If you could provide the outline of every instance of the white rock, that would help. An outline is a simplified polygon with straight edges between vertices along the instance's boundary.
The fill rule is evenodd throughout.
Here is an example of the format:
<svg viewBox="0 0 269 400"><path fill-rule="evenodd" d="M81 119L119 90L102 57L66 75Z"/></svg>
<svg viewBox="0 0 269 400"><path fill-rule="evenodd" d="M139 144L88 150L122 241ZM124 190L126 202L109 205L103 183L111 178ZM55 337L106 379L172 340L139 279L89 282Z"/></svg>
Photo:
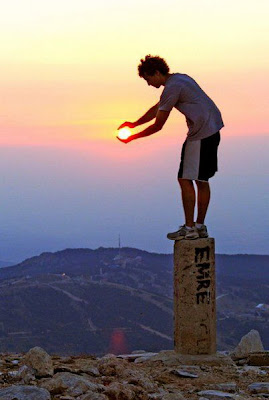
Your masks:
<svg viewBox="0 0 269 400"><path fill-rule="evenodd" d="M119 355L118 354L117 358L126 359L129 361L133 361L138 358L142 356L143 358L148 357L146 358L150 358L157 355L159 353L145 352L143 353L135 353Z"/></svg>
<svg viewBox="0 0 269 400"><path fill-rule="evenodd" d="M249 353L258 352L264 351L264 349L260 336L259 332L255 330L251 330L249 333L242 337L238 345L235 349L231 354L231 356L235 359L240 359L245 358L247 357Z"/></svg>
<svg viewBox="0 0 269 400"><path fill-rule="evenodd" d="M269 394L269 382L259 382L257 383L252 383L252 384L248 386L248 390L249 389L251 393L257 394L260 393Z"/></svg>
<svg viewBox="0 0 269 400"><path fill-rule="evenodd" d="M206 390L198 392L198 395L203 396L204 396L209 400L216 400L235 399L234 395L230 393L226 392L219 391L215 390Z"/></svg>
<svg viewBox="0 0 269 400"><path fill-rule="evenodd" d="M132 354L139 354L146 353L146 351L144 350L135 350L130 353Z"/></svg>
<svg viewBox="0 0 269 400"><path fill-rule="evenodd" d="M183 378L198 378L198 375L182 370L178 369L173 369L175 370L171 370L170 372L175 375Z"/></svg>
<svg viewBox="0 0 269 400"><path fill-rule="evenodd" d="M35 374L37 377L41 377L52 376L54 372L53 367L52 359L46 351L39 347L35 347L31 349L30 349L26 355L24 357L24 363L35 370Z"/></svg>

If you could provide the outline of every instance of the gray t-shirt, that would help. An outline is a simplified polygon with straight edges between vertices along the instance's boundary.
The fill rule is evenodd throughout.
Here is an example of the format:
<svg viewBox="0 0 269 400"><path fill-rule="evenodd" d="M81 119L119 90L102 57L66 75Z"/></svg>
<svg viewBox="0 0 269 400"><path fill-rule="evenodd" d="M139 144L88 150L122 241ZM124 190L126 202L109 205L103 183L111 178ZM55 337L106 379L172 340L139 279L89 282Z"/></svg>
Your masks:
<svg viewBox="0 0 269 400"><path fill-rule="evenodd" d="M199 140L208 137L217 132L224 126L221 114L219 110L215 104L192 78L185 74L177 73L171 75L167 80L163 91L160 98L159 110L164 111L171 111L174 106L175 108L185 115L188 128L189 128L187 135L188 140Z"/></svg>

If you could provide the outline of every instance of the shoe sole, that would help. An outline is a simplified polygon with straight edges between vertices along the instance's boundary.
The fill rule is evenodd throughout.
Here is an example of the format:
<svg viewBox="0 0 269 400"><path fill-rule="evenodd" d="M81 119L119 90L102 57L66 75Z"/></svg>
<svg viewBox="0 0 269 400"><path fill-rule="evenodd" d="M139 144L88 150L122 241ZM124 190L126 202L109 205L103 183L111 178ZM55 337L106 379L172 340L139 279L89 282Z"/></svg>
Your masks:
<svg viewBox="0 0 269 400"><path fill-rule="evenodd" d="M181 236L181 237L176 238L172 238L166 237L170 240L176 241L183 240L193 240L201 238L199 236L195 237L191 237L187 238L185 236Z"/></svg>
<svg viewBox="0 0 269 400"><path fill-rule="evenodd" d="M167 239L175 241L182 240L186 237L185 236L175 237L177 238L172 238L167 236Z"/></svg>

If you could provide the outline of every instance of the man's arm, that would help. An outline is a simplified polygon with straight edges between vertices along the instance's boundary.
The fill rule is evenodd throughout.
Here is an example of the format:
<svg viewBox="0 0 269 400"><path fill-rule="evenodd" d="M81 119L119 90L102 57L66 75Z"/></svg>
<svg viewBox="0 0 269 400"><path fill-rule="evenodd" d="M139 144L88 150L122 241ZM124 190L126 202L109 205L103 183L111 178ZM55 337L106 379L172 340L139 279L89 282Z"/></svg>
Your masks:
<svg viewBox="0 0 269 400"><path fill-rule="evenodd" d="M144 124L150 121L156 117L158 111L159 103L159 101L157 104L152 107L140 118L135 122L129 122L127 121L120 125L118 129L121 129L125 127L133 128L140 125Z"/></svg>
<svg viewBox="0 0 269 400"><path fill-rule="evenodd" d="M136 127L137 126L138 126L146 123L150 121L155 118L156 118L159 106L159 101L157 104L152 107L140 118L134 123Z"/></svg>
<svg viewBox="0 0 269 400"><path fill-rule="evenodd" d="M151 125L144 130L138 133L133 135L126 139L122 139L118 138L121 142L127 143L133 140L151 135L161 130L167 119L170 113L171 112L165 111L160 111L160 109L157 113L156 118L154 124Z"/></svg>

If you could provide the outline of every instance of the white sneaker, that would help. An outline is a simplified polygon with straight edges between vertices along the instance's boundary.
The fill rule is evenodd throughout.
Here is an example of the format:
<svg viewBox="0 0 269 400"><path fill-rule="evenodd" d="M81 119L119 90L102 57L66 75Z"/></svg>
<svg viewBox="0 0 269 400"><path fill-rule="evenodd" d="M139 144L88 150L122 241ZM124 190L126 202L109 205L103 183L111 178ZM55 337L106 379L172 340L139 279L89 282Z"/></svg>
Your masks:
<svg viewBox="0 0 269 400"><path fill-rule="evenodd" d="M207 228L206 225L202 225L201 228L196 227L197 230L200 238L207 238L208 236Z"/></svg>
<svg viewBox="0 0 269 400"><path fill-rule="evenodd" d="M187 229L185 225L181 225L178 230L167 234L167 238L171 240L180 240L185 239L190 240L199 238L199 234L196 227L195 226L190 229Z"/></svg>

